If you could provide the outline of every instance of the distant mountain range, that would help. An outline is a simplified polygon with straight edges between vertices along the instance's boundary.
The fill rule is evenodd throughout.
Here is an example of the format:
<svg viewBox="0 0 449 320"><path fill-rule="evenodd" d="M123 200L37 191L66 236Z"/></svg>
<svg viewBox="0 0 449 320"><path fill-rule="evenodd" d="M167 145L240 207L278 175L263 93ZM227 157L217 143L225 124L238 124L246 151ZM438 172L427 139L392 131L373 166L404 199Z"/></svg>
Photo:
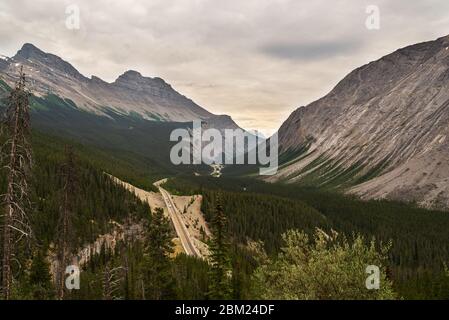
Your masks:
<svg viewBox="0 0 449 320"><path fill-rule="evenodd" d="M190 99L179 93L161 78L144 77L139 72L130 70L121 75L111 84L95 76L88 78L83 75L69 63L54 54L46 53L28 42L11 58L1 56L0 63L0 76L8 85L13 86L22 65L30 81L30 88L35 96L44 97L50 94L69 100L75 104L77 108L99 115L108 116L112 112L126 116L139 117L146 120L173 122L186 122L198 119L205 120L210 119L217 124L224 117L215 115L201 107ZM235 123L227 121L226 126L238 127Z"/></svg>
<svg viewBox="0 0 449 320"><path fill-rule="evenodd" d="M280 165L278 173L266 180L294 183L334 190L342 190L366 199L383 198L412 202L426 207L449 208L449 36L432 41L409 46L352 71L326 96L308 105L296 109L279 129ZM14 57L0 56L0 96L14 85L20 65L24 67L33 95L31 101L33 126L41 130L105 148L125 151L137 155L149 163L153 171L169 172L207 172L207 167L176 167L170 164L169 155L172 144L169 140L170 132L177 127L189 128L188 122L197 119L203 120L208 128L213 127L221 130L239 128L229 116L213 114L179 93L162 79L145 77L136 71L127 71L111 84L96 77L88 78L79 73L72 65L55 55L46 53L30 44L25 44ZM244 174L249 170L240 168L233 173Z"/></svg>
<svg viewBox="0 0 449 320"><path fill-rule="evenodd" d="M308 105L295 110L279 129L279 136L281 153L286 160L276 176L269 180L292 182L332 189L342 189L365 198L386 198L414 202L427 207L449 207L449 36L435 40L406 47L351 72L326 96Z"/></svg>
<svg viewBox="0 0 449 320"><path fill-rule="evenodd" d="M194 172L209 170L209 166L171 166L169 155L174 142L170 142L170 133L177 128L190 128L192 120L202 120L204 128L215 128L222 132L226 129L236 129L240 127L228 115L216 115L201 107L175 90L161 78L144 77L139 72L130 70L121 75L112 83L108 83L95 76L88 78L81 74L69 63L54 54L46 53L28 42L12 58L0 56L0 95L4 96L15 85L21 66L27 76L28 87L32 93L31 104L33 127L51 134L70 138L99 147L130 152L143 157L151 164L152 169L170 173L179 171Z"/></svg>

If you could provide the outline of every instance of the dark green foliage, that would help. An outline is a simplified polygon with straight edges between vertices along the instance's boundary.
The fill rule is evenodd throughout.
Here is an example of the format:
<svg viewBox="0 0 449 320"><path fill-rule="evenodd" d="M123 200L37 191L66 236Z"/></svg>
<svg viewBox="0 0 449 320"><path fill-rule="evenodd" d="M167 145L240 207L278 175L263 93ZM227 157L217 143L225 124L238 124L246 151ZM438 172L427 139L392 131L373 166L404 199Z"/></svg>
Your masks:
<svg viewBox="0 0 449 320"><path fill-rule="evenodd" d="M191 194L204 193L203 209L208 220L215 204L214 198L217 193L222 193L224 210L228 217L231 235L237 243L245 244L247 240L263 240L268 254L276 254L280 247L280 234L290 229L305 230L308 234L315 227L326 229L332 228L349 236L356 232L371 240L374 235L378 241L385 243L392 240L392 247L389 253L390 277L399 295L405 298L433 298L445 296L444 290L443 263L449 262L449 214L445 212L433 211L415 207L411 205L388 201L363 201L336 193L326 192L315 189L282 184L271 184L249 179L241 179L197 177L170 179L165 187L175 193Z"/></svg>
<svg viewBox="0 0 449 320"><path fill-rule="evenodd" d="M211 171L209 166L205 165L197 166L178 166L172 165L169 157L171 148L176 142L170 141L170 133L177 128L188 128L192 123L181 123L158 121L149 121L132 115L122 115L105 106L103 110L107 116L101 116L79 109L74 102L68 99L63 99L51 93L44 97L31 96L30 101L33 132L39 131L51 136L58 143L61 137L72 140L76 144L81 144L78 149L82 149L93 165L116 172L116 176L122 179L126 177L128 182L148 190L156 191L151 183L165 177L182 172L189 172L193 171L207 173ZM0 110L4 108L3 99L11 89L7 84L0 80ZM90 151L94 152L91 160Z"/></svg>
<svg viewBox="0 0 449 320"><path fill-rule="evenodd" d="M172 269L172 276L175 282L176 298L184 300L202 300L207 299L207 295L209 286L209 272L210 266L206 261L183 254L180 254L174 259Z"/></svg>
<svg viewBox="0 0 449 320"><path fill-rule="evenodd" d="M169 220L165 217L162 208L156 208L150 220L145 241L145 245L143 267L143 276L145 287L145 295L146 299L155 300L174 298L174 283L170 271L171 263L169 254L173 253L172 232Z"/></svg>
<svg viewBox="0 0 449 320"><path fill-rule="evenodd" d="M34 129L33 134L33 149L44 157L51 157L62 161L62 154L65 144L69 144L73 146L76 151L77 159L84 163L88 163L93 167L99 170L103 171L128 182L132 184L150 191L157 191L152 183L161 177L158 175L154 176L152 170L147 170L148 164L145 164L145 159L131 153L97 148L87 145L83 145L72 140L68 140L56 137L50 136Z"/></svg>
<svg viewBox="0 0 449 320"><path fill-rule="evenodd" d="M142 203L137 197L112 181L105 171L118 176L127 181L141 181L140 185L150 184L151 178L146 181L137 176L129 163L115 158L108 153L61 139L34 132L33 145L35 160L31 180L33 211L30 216L35 239L40 248L50 248L50 250L41 249L39 255L34 257L26 247L21 250L24 260L32 261L31 256L36 260L22 269L14 289L14 298L31 299L38 298L55 299L55 289L49 278L48 262L54 255L53 249L57 240L57 226L62 196L63 180L60 169L65 160L63 147L68 143L73 145L76 160L77 186L78 192L73 195L73 253L94 242L100 235L113 232L116 227L115 221L122 224L128 221L141 222L145 227L145 240L136 240L118 243L113 253L105 249L93 256L87 264L82 267L81 278L81 290L72 290L64 299L104 299L104 275L107 269L118 270L114 277L119 277L118 286L109 298L116 299L146 299L205 298L208 285L208 265L203 261L187 257L171 258L173 232L169 222L158 209L153 216L147 204ZM5 188L5 175L0 175L0 190Z"/></svg>
<svg viewBox="0 0 449 320"><path fill-rule="evenodd" d="M101 116L79 109L71 100L64 100L51 94L44 97L33 97L34 105L41 106L38 110L32 106L31 120L33 128L52 135L71 139L89 146L104 150L118 158L139 166L150 176L160 178L180 172L190 172L194 171L210 172L210 167L205 165L199 166L174 166L170 160L170 149L176 142L170 141L170 133L177 128L188 128L192 123L184 123L153 121L149 121L140 117L119 114L106 106L103 110L107 116Z"/></svg>
<svg viewBox="0 0 449 320"><path fill-rule="evenodd" d="M247 192L223 192L221 196L224 210L228 218L231 236L240 243L244 243L248 239L264 241L268 252L272 253L280 246L281 234L288 228L293 226L300 227L307 231L313 231L316 226L325 227L327 224L325 217L316 210L305 203L275 196L270 196ZM214 209L219 191L208 191L204 190L202 210L205 214L207 220L212 221Z"/></svg>
<svg viewBox="0 0 449 320"><path fill-rule="evenodd" d="M111 219L120 222L129 216L145 217L149 209L134 196L124 189L113 182L109 177L89 163L82 160L82 157L78 157L77 172L79 183L78 193L74 195L73 213L73 224L77 237L73 247L79 247L84 244L93 242L99 234L103 234L112 230ZM49 152L46 146L38 144L35 148L35 156L34 177L32 184L34 190L33 197L34 207L36 212L33 216L34 231L38 240L47 246L54 241L59 213L62 186L63 182L59 169L63 161L63 152Z"/></svg>
<svg viewBox="0 0 449 320"><path fill-rule="evenodd" d="M220 199L218 198L213 219L211 224L213 233L213 236L209 248L211 253L210 256L211 265L210 274L210 283L208 295L209 299L215 299L219 300L228 299L231 297L230 279L232 275L230 272L231 267L229 257L229 246L227 232L228 234L227 223L227 218L223 211L222 205L220 203Z"/></svg>
<svg viewBox="0 0 449 320"><path fill-rule="evenodd" d="M277 257L273 259L266 259L254 273L253 278L253 291L256 298L266 299L301 300L349 300L360 299L364 300L395 299L396 295L393 290L391 281L387 277L385 264L388 245L377 249L375 239L368 246L362 236L354 236L350 241L335 232L326 233L318 228L313 238L297 230L290 230L282 235L284 243ZM375 290L367 290L366 283L367 277L366 268L370 265L376 265L379 269L379 287Z"/></svg>
<svg viewBox="0 0 449 320"><path fill-rule="evenodd" d="M151 217L149 208L130 193L111 181L104 171L147 190L154 190L153 181L182 172L207 172L209 168L173 167L168 160L170 146L168 133L187 124L150 122L137 118L126 118L106 110L111 118L97 116L77 109L73 102L50 95L44 98L32 97L32 124L46 133L33 132L33 146L35 158L32 183L33 211L30 217L39 250L24 248L20 252L30 263L22 268L15 287L15 296L21 298L52 298L54 290L49 285L48 259L56 241L56 228L61 196L62 182L59 169L63 159L63 146L67 143L73 145L76 156L80 190L74 197L74 248L78 249L97 240L98 236L114 230L114 221L123 224L125 220L140 221L147 226L145 239L118 243L113 253L105 248L85 265L81 274L81 290L71 292L67 298L84 299L100 299L104 297L103 275L107 268L121 270L117 291L109 298L140 299L157 299L176 298L187 299L224 298L251 299L251 276L259 264L249 246L254 241L262 240L269 257L277 256L281 246L281 234L290 229L297 229L309 234L317 227L327 230L334 229L351 238L354 231L368 239L375 238L385 243L391 239L393 244L388 256L389 278L393 281L394 289L404 298L448 299L449 281L442 264L449 261L449 216L447 212L430 211L399 203L386 201L364 201L320 190L293 185L264 183L253 179L236 179L183 176L170 180L166 186L174 193L186 195L204 194L203 210L209 223L213 224L218 194L227 223L221 225L224 234L229 234L227 253L216 253L225 247L216 242L211 245L217 265L228 266L214 270L204 261L182 255L170 258L172 231L167 220L158 211ZM316 171L317 175L327 181L326 188L333 189L354 181L360 182L377 175L383 167L384 163L362 175L362 163L346 169L323 159L318 159L312 165L323 163L323 171ZM306 145L303 149L284 154L283 163L292 161L308 149ZM248 174L255 171L254 166L228 172L235 174ZM0 190L4 194L5 176L0 174ZM0 92L7 92L10 88L0 80ZM324 175L332 166L336 166L335 175ZM311 176L302 184L313 185L315 177ZM218 291L219 283L227 285L222 292ZM67 137L76 141L66 141Z"/></svg>
<svg viewBox="0 0 449 320"><path fill-rule="evenodd" d="M27 247L20 248L21 260L33 262L28 264L24 264L18 272L15 298L54 298L54 288L49 288L49 272L47 264L54 255L51 249L47 252L44 248L54 248L57 241L57 227L62 196L63 180L60 169L64 159L64 147L65 141L60 142L58 138L53 139L41 134L35 134L33 142L34 163L33 167L31 184L32 210L29 214L34 239L38 248L42 248L32 254ZM115 227L114 221L122 224L126 219L148 219L150 210L147 204L142 203L138 198L122 187L113 182L105 173L92 165L89 161L85 149L75 146L78 192L72 195L73 224L74 234L72 246L74 253L88 243L93 243L100 234L110 233ZM93 272L82 273L84 295L79 292L74 292L68 297L85 298L99 298L98 291L100 284L94 281L99 275L96 271L102 269L103 262L96 265ZM5 187L5 174L0 174L0 190L3 194ZM89 153L92 159L101 159L97 152L93 151Z"/></svg>
<svg viewBox="0 0 449 320"><path fill-rule="evenodd" d="M54 287L52 283L50 274L49 265L46 254L42 250L38 250L36 254L33 257L29 273L29 279L28 289L30 293L30 297L34 299L50 299L54 298Z"/></svg>

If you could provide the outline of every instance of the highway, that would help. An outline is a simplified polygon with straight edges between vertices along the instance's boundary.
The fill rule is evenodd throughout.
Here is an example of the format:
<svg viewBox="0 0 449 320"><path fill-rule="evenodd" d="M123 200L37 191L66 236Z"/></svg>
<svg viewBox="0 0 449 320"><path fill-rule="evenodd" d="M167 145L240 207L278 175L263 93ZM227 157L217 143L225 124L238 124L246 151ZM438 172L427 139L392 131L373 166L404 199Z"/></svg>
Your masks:
<svg viewBox="0 0 449 320"><path fill-rule="evenodd" d="M181 213L174 203L171 194L160 186L167 181L167 179L163 179L154 183L154 186L156 186L161 194L166 207L173 224L178 237L179 238L184 251L188 255L194 256L202 258L202 254L199 251L194 244L194 241L190 234L181 217ZM150 193L144 190L135 187L128 183L124 182L119 179L108 174L113 180L115 182L122 185L128 190L132 192L138 196L141 200L149 203L148 199L150 194Z"/></svg>
<svg viewBox="0 0 449 320"><path fill-rule="evenodd" d="M197 249L194 244L194 242L187 229L181 217L181 213L174 203L170 193L158 185L157 185L166 205L168 211L176 232L181 242L183 248L186 254L191 256L195 256L202 259L202 256Z"/></svg>

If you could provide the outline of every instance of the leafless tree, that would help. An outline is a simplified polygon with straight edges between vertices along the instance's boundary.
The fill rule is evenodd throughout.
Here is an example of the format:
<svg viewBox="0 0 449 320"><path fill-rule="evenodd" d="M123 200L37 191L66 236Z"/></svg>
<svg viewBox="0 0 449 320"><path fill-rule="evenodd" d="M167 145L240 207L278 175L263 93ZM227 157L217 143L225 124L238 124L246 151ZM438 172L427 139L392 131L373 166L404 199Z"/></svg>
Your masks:
<svg viewBox="0 0 449 320"><path fill-rule="evenodd" d="M25 75L21 69L19 79L8 97L6 113L2 125L2 132L6 134L6 141L3 145L1 151L2 160L7 176L7 185L6 192L2 197L4 209L2 216L2 246L3 250L2 265L2 294L5 300L11 299L11 292L13 280L13 275L12 266L17 259L16 250L19 246L19 241L31 238L31 229L27 213L30 206L30 198L28 185L30 169L32 160L31 151L31 147L29 143L30 129L29 104L29 93L26 88L26 82Z"/></svg>
<svg viewBox="0 0 449 320"><path fill-rule="evenodd" d="M103 273L103 300L115 300L121 298L117 295L117 291L119 291L124 279L127 269L121 266L111 269L108 264L107 264Z"/></svg>
<svg viewBox="0 0 449 320"><path fill-rule="evenodd" d="M71 146L67 145L65 149L66 160L61 169L61 173L63 182L63 192L57 233L58 239L57 248L58 266L56 279L57 283L57 293L58 299L63 299L65 292L65 283L64 279L66 267L70 264L70 259L73 247L73 232L72 224L74 204L76 199L75 195L77 187L77 178L75 160L73 150Z"/></svg>

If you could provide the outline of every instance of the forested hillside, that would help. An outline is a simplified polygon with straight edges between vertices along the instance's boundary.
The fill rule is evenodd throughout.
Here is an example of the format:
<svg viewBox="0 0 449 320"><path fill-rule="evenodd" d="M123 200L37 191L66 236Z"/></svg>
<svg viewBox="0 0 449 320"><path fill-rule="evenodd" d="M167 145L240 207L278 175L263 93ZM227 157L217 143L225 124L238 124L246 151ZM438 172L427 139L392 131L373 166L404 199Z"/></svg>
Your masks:
<svg viewBox="0 0 449 320"><path fill-rule="evenodd" d="M29 99L31 124L33 129L53 137L68 139L88 147L93 150L102 150L105 158L112 155L114 159L120 161L120 166L133 167L133 170L145 174L146 180L152 181L181 172L190 172L194 171L207 173L211 172L210 167L205 165L195 166L174 166L170 160L170 149L177 142L170 142L170 133L177 128L187 128L193 124L189 123L150 121L143 119L140 115L124 116L105 107L103 115L98 115L79 108L70 100L61 98L51 93L42 97L31 95ZM4 107L5 102L11 89L5 82L0 79L0 108ZM151 189L151 183L144 185Z"/></svg>
<svg viewBox="0 0 449 320"><path fill-rule="evenodd" d="M316 226L328 230L332 229L349 236L355 233L363 234L368 240L374 237L385 244L392 240L392 245L389 255L389 272L394 285L399 294L405 298L449 298L449 280L444 271L444 264L449 262L449 216L448 212L431 211L400 203L384 201L361 201L355 198L308 188L303 188L293 185L271 184L249 179L235 179L200 177L179 177L168 182L167 186L173 193L195 194L200 193L204 195L203 210L209 218L218 195L223 198L224 210L229 218L229 230L237 244L246 244L248 240L264 242L268 254L276 254L281 246L281 234L290 229L299 229L311 234Z"/></svg>
<svg viewBox="0 0 449 320"><path fill-rule="evenodd" d="M73 196L72 211L72 231L70 239L71 254L75 256L102 236L125 233L124 237L117 237L117 244L113 247L104 243L99 253L91 252L90 259L82 265L80 290L66 291L65 299L174 299L205 298L207 291L208 266L205 262L182 255L175 258L170 257L172 239L175 235L170 223L165 217L150 210L150 207L124 188L112 181L105 171L121 176L129 181L134 179L140 185L147 185L142 177L128 163L112 160L114 156L68 141L35 132L32 145L34 162L32 167L31 194L31 206L28 213L33 234L27 243L19 248L21 266L13 268L17 276L14 283L13 299L57 299L51 265L56 258L61 207L63 196L64 179L61 172L65 162L65 144L72 143L74 151L76 179L76 192ZM5 192L5 172L0 176L1 192ZM134 232L126 229L136 225L140 227ZM162 243L164 247L160 251L156 250ZM160 272L152 272L159 267ZM109 278L110 285L104 281ZM148 279L149 275L157 278Z"/></svg>
<svg viewBox="0 0 449 320"><path fill-rule="evenodd" d="M34 128L29 116L29 95L25 89L25 78L22 74L21 81L8 98L6 112L1 128L3 170L0 175L0 191L4 194L1 214L2 298L7 299L292 299L342 299L449 298L449 276L445 266L449 259L449 216L447 212L429 211L410 205L384 201L362 201L355 198L296 185L270 184L254 179L182 175L158 166L158 157L148 159L144 153L154 151L147 144L145 152L137 152L138 141L129 149L108 148L96 130L80 137L69 124L69 135L53 136L61 130L60 124L52 130L42 132ZM175 194L203 196L202 210L212 232L211 237L206 239L210 254L200 259L181 254L175 255L173 239L177 234L161 208L152 208L111 179L111 175L147 190L157 191L152 183L162 177L169 177L166 188ZM82 270L79 290L69 290L65 285L66 265L78 264ZM371 291L365 287L366 265L378 266L382 289ZM145 125L138 135L127 135L118 139L122 145L131 137L145 138L144 132L152 134L154 127ZM126 131L123 124L103 134L109 139ZM66 115L64 109L53 121L58 122Z"/></svg>
<svg viewBox="0 0 449 320"><path fill-rule="evenodd" d="M289 229L296 228L312 234L316 226L329 231L331 226L327 217L305 202L278 196L269 196L259 193L243 193L201 190L204 196L203 209L214 233L217 234L216 207L221 202L226 219L226 232L230 239L217 247L226 248L226 259L231 277L222 278L227 293L222 297L222 290L214 290L215 276L213 263L182 255L172 256L173 244L171 240L175 235L169 221L157 210L152 210L136 197L112 181L104 172L121 173L124 179L132 178L134 171L118 162L113 165L106 161L105 153L72 142L76 169L76 193L73 198L73 227L71 251L73 255L96 241L103 235L126 230L113 247L103 244L100 251L89 258L82 266L80 290L65 291L64 299L213 299L219 297L239 299L250 299L259 297L263 289L254 277L255 272L261 273L260 253L247 244L247 240L261 240L265 242L265 249L270 256L276 255L282 245L281 233ZM33 137L32 204L30 214L33 237L21 252L23 265L16 270L13 298L26 299L57 299L51 267L58 247L58 226L63 195L64 176L60 173L66 161L65 145L68 141L35 132ZM133 232L125 232L135 225L140 226ZM177 180L168 183L174 187ZM215 239L209 243L213 248ZM6 185L2 176L2 186Z"/></svg>
<svg viewBox="0 0 449 320"><path fill-rule="evenodd" d="M114 183L99 169L82 159L86 155L83 150L75 152L76 192L72 195L73 225L72 235L70 239L73 255L84 246L94 242L98 236L111 232L115 227L115 223L123 224L126 220L131 218L137 221L148 218L150 214L150 208L124 189ZM20 275L17 285L22 286L28 281L28 276L39 278L37 282L43 281L42 285L45 289L51 283L45 279L50 271L48 263L58 238L58 225L63 195L63 179L61 172L64 161L64 148L55 140L39 134L34 137L33 150L34 163L32 167L31 192L31 207L28 213L33 234L23 254L27 254L25 261L35 261L28 258L38 255L43 261L38 270L33 270L33 264L30 269L40 275L30 274L25 265L18 271ZM22 288L18 292L18 297L26 297L28 290ZM1 181L2 193L5 192L5 175L1 174ZM32 288L27 288L34 293L36 281L32 281ZM53 292L49 289L48 295L43 296L47 298L52 297ZM90 152L90 157L95 158L95 154Z"/></svg>

